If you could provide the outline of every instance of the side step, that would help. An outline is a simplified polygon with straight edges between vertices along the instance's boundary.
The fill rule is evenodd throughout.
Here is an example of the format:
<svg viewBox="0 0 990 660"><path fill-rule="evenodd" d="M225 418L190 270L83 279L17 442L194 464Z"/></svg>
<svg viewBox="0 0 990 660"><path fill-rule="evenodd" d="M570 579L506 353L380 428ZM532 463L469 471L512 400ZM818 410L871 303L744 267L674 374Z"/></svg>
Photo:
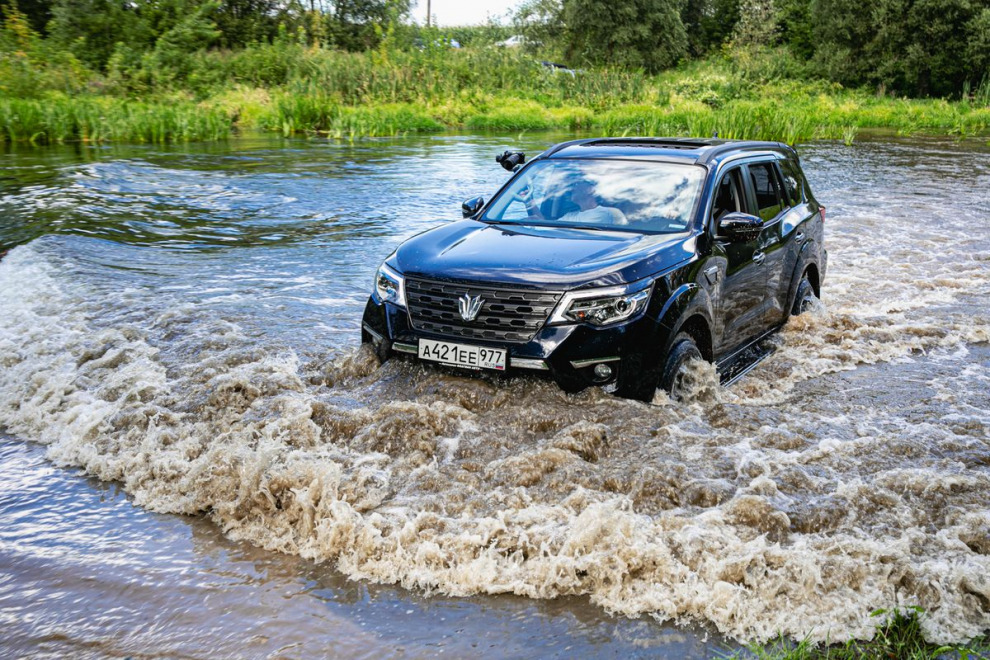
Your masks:
<svg viewBox="0 0 990 660"><path fill-rule="evenodd" d="M718 365L721 387L731 386L775 352L775 346L766 342L758 341L732 357L731 361L724 365Z"/></svg>

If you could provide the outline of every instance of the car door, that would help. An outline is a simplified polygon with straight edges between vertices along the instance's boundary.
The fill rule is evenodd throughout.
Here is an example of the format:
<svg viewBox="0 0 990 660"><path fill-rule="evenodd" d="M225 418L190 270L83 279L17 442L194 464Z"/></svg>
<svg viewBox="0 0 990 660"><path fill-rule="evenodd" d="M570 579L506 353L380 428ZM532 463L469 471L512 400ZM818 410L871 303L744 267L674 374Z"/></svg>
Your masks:
<svg viewBox="0 0 990 660"><path fill-rule="evenodd" d="M786 286L782 286L784 278L783 274L786 250L785 237L782 233L782 217L789 207L777 167L775 158L762 161L748 163L746 167L755 210L753 214L761 218L764 224L757 243L756 258L762 259L767 291L763 302L764 308L759 330L766 330L781 322L784 301L780 297L780 289L785 288L784 296L786 299Z"/></svg>
<svg viewBox="0 0 990 660"><path fill-rule="evenodd" d="M752 213L752 205L749 199L746 177L748 173L743 165L726 170L720 177L714 192L710 220L714 236L713 255L719 263L716 278L717 282L716 307L716 355L723 355L751 339L763 326L765 313L766 281L763 265L763 258L758 255L759 237L746 242L732 242L719 235L718 228L721 217L728 213L736 211ZM705 271L711 280L713 266Z"/></svg>

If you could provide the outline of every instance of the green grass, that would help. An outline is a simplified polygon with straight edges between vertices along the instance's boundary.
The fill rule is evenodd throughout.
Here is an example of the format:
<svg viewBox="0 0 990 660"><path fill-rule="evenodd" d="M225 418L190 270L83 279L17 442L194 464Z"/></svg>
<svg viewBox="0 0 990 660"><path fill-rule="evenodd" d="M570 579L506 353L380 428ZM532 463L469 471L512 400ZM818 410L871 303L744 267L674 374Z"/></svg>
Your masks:
<svg viewBox="0 0 990 660"><path fill-rule="evenodd" d="M32 98L10 97L0 101L0 142L130 141L157 142L222 139L238 128L341 139L461 130L515 133L526 131L567 131L611 135L672 135L777 140L792 143L832 138L851 145L863 130L883 129L903 135L932 134L966 137L990 135L990 80L958 100L893 98L810 78L782 51L736 53L696 62L651 77L636 71L597 69L568 74L545 68L534 58L510 49L343 52L280 42L234 51L214 51L190 55L192 73L174 89L149 88L151 78L112 69L104 78L92 73L85 92L41 91Z"/></svg>
<svg viewBox="0 0 990 660"><path fill-rule="evenodd" d="M887 616L877 627L873 639L868 641L851 640L842 645L828 644L817 645L805 640L795 643L782 636L768 644L751 644L744 651L723 655L724 660L740 660L754 658L758 660L951 660L973 660L990 658L990 639L982 636L964 645L933 645L925 640L920 627L920 619L924 611L916 606L900 610L876 610L872 616Z"/></svg>
<svg viewBox="0 0 990 660"><path fill-rule="evenodd" d="M220 110L188 102L168 102L148 103L101 97L70 97L55 95L40 99L0 99L0 142L28 142L34 144L81 142L125 141L160 143L225 139L234 127L232 118Z"/></svg>

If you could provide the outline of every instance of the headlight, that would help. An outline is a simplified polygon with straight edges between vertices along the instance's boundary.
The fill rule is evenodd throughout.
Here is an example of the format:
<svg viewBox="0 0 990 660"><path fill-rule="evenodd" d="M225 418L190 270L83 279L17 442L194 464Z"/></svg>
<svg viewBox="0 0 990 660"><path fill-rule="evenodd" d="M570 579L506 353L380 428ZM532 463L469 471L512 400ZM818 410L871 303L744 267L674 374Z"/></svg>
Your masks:
<svg viewBox="0 0 990 660"><path fill-rule="evenodd" d="M404 307L406 304L404 286L404 278L391 268L383 263L380 267L376 275L375 282L375 290L378 300L392 303Z"/></svg>
<svg viewBox="0 0 990 660"><path fill-rule="evenodd" d="M626 320L641 312L648 302L652 289L652 280L645 280L626 286L602 288L571 292L564 295L550 319L549 324L588 323L597 326L605 326Z"/></svg>

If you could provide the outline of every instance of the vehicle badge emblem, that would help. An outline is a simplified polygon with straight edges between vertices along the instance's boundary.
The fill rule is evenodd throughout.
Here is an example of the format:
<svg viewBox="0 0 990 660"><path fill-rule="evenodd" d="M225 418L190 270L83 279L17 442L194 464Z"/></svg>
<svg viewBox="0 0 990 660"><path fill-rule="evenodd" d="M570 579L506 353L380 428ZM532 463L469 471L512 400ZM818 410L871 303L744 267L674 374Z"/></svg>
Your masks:
<svg viewBox="0 0 990 660"><path fill-rule="evenodd" d="M465 293L457 299L458 308L461 316L466 322L474 321L478 315L485 301L479 296L472 297L469 293Z"/></svg>

